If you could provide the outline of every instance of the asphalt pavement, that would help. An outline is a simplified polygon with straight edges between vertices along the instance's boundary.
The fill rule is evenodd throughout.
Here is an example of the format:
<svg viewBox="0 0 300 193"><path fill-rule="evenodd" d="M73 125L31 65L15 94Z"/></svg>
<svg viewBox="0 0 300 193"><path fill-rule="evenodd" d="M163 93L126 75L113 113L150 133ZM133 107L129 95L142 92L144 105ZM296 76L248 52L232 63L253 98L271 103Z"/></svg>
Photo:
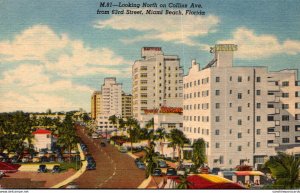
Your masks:
<svg viewBox="0 0 300 193"><path fill-rule="evenodd" d="M88 146L89 153L93 156L96 162L96 170L88 170L78 178L74 181L79 185L80 190L81 189L135 189L142 183L145 178L145 171L137 168L132 157L125 153L120 153L116 147L107 143L105 147L101 147L100 144L101 139L91 139L84 131L84 126L77 126L77 132L80 137L84 143Z"/></svg>

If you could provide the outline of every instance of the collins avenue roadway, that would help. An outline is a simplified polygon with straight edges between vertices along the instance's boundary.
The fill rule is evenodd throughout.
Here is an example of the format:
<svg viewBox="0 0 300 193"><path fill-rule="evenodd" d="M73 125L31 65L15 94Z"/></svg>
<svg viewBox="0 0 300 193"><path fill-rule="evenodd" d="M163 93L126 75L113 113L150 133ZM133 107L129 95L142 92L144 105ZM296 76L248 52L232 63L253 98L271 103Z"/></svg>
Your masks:
<svg viewBox="0 0 300 193"><path fill-rule="evenodd" d="M85 172L78 178L74 181L80 186L78 187L83 189L90 188L94 189L98 188L109 189L133 189L138 187L142 183L145 178L145 171L137 168L134 162L134 159L125 153L120 153L114 145L107 144L106 147L100 147L100 139L92 139L85 134L83 126L77 126L77 133L82 140L88 147L89 152L94 158L96 162L96 170L88 170Z"/></svg>

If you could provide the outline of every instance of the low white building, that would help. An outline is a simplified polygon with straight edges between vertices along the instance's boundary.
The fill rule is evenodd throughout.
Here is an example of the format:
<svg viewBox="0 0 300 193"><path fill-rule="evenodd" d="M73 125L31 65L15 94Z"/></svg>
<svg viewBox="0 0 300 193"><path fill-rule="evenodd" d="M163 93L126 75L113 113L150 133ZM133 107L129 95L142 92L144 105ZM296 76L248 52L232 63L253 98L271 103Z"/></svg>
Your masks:
<svg viewBox="0 0 300 193"><path fill-rule="evenodd" d="M39 150L46 149L51 150L51 149L53 146L57 141L57 136L53 135L50 130L39 129L32 133L34 136L33 144L36 151L41 151Z"/></svg>

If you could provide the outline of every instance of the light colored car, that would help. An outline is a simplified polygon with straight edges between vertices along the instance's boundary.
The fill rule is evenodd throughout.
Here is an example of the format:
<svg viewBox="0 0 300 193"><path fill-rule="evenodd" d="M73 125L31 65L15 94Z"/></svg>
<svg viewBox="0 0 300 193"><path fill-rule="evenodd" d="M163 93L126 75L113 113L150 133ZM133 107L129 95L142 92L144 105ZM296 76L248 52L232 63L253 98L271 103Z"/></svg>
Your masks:
<svg viewBox="0 0 300 193"><path fill-rule="evenodd" d="M36 163L39 162L40 162L40 157L33 157L32 162Z"/></svg>
<svg viewBox="0 0 300 193"><path fill-rule="evenodd" d="M119 151L119 152L123 153L127 153L128 150L127 147L123 146L120 146Z"/></svg>

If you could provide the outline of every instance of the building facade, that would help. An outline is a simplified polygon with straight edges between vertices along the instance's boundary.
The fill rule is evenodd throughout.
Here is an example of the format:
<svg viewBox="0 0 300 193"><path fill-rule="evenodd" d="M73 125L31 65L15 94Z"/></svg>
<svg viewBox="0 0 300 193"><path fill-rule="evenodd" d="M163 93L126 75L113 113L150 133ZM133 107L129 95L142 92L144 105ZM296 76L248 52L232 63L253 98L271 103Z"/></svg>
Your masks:
<svg viewBox="0 0 300 193"><path fill-rule="evenodd" d="M143 47L141 53L142 59L135 61L132 67L133 89L133 117L137 119L141 124L141 126L145 126L146 122L153 118L153 114L149 113L145 113L145 110L151 110L158 109L163 106L170 107L182 107L183 91L183 70L180 64L180 57L173 55L165 55L160 47Z"/></svg>
<svg viewBox="0 0 300 193"><path fill-rule="evenodd" d="M131 94L127 94L123 92L122 95L122 117L125 118L131 117L133 116L132 109L132 96Z"/></svg>
<svg viewBox="0 0 300 193"><path fill-rule="evenodd" d="M297 140L300 132L297 129L300 122L296 120L299 112L298 105L299 100L296 96L300 88L296 79L297 75L297 71L293 70L286 70L279 72L268 72L267 67L243 67L233 66L233 55L237 48L235 45L224 44L226 45L216 45L214 48L215 56L211 62L200 70L200 65L193 61L188 73L184 78L183 127L183 131L192 142L199 138L203 138L207 144L207 153L209 167L235 168L237 165L246 164L256 166L263 164L267 157L276 154L276 149L280 147L288 148L300 144ZM282 93L289 93L289 102L284 98ZM284 126L286 132L281 132Z"/></svg>
<svg viewBox="0 0 300 193"><path fill-rule="evenodd" d="M113 129L113 126L108 119L110 115L115 115L119 117L123 116L122 115L122 84L116 82L116 78L114 77L104 78L104 83L101 87L101 91L98 91L94 92L91 98L92 107L91 112L92 110L92 117L96 117L95 118L96 125L98 129L103 130L109 129L109 130Z"/></svg>
<svg viewBox="0 0 300 193"><path fill-rule="evenodd" d="M96 91L92 94L91 99L91 117L92 119L96 119L96 117L100 115L101 111L101 101L102 95L101 91Z"/></svg>

